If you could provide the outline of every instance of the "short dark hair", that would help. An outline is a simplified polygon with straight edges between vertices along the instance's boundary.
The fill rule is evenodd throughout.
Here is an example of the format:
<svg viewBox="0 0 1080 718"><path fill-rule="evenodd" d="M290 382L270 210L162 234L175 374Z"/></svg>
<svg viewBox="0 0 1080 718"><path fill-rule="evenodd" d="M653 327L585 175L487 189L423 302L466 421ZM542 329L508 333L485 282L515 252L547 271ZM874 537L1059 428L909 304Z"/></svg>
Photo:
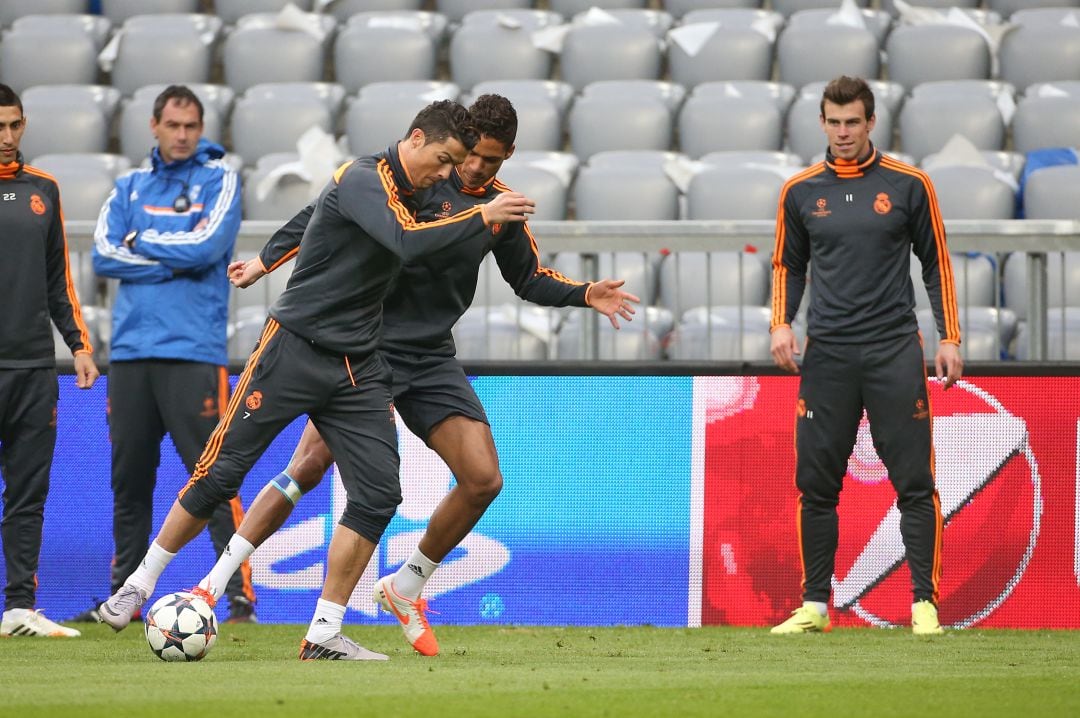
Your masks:
<svg viewBox="0 0 1080 718"><path fill-rule="evenodd" d="M458 102L450 100L441 100L429 104L416 115L406 135L407 138L415 129L423 130L425 137L425 144L433 142L443 142L450 138L457 139L470 151L480 139L469 111Z"/></svg>
<svg viewBox="0 0 1080 718"><path fill-rule="evenodd" d="M869 120L874 114L875 108L875 99L872 91L865 79L846 76L840 76L830 81L823 92L820 108L821 116L824 117L824 108L826 100L838 105L844 105L857 101L862 101L865 112L865 119Z"/></svg>
<svg viewBox="0 0 1080 718"><path fill-rule="evenodd" d="M0 83L0 107L9 107L13 106L18 108L21 115L24 111L20 97L12 88L5 84Z"/></svg>
<svg viewBox="0 0 1080 718"><path fill-rule="evenodd" d="M469 108L470 113L477 130L481 136L488 136L501 143L508 149L514 144L518 125L517 114L511 102L505 97L495 94L485 94L478 97Z"/></svg>
<svg viewBox="0 0 1080 718"><path fill-rule="evenodd" d="M184 85L169 85L155 99L153 107L153 116L156 121L160 121L165 107L170 101L175 101L178 105L183 106L193 102L198 110L199 122L203 123L204 113L204 107L197 95L191 89Z"/></svg>

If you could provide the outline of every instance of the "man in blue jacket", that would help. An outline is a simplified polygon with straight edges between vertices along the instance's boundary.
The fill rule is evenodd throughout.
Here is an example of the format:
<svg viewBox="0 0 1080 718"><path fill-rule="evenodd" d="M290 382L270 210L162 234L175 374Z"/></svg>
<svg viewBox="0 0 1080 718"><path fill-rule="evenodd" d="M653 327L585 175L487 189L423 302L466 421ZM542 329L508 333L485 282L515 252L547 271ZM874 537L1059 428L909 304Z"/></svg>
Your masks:
<svg viewBox="0 0 1080 718"><path fill-rule="evenodd" d="M114 557L110 588L115 592L139 564L147 550L152 521L152 502L162 438L169 433L188 471L192 471L228 400L226 329L230 285L226 273L241 220L240 183L237 173L221 160L225 149L202 138L204 106L188 87L172 85L157 96L150 125L158 144L151 152L151 165L120 177L102 209L95 232L94 267L98 275L120 280L114 306L108 391L114 501ZM244 564L228 584L231 621L251 621L254 617L250 568ZM218 508L208 528L219 555L244 516L238 497Z"/></svg>

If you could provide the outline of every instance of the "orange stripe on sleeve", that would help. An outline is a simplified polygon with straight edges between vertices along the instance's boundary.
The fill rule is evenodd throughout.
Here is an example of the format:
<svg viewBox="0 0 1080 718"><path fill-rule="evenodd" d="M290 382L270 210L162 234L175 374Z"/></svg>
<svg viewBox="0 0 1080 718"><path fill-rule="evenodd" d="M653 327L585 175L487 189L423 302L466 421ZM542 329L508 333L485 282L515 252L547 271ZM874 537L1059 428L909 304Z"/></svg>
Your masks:
<svg viewBox="0 0 1080 718"><path fill-rule="evenodd" d="M947 246L945 229L934 187L928 175L920 170L887 157L882 156L882 166L915 177L922 183L927 195L932 227L938 259L938 267L941 290L941 298L946 335L940 340L956 343L960 343L960 332L955 284L950 257Z"/></svg>
<svg viewBox="0 0 1080 718"><path fill-rule="evenodd" d="M779 195L776 225L776 238L772 257L773 275L771 327L787 326L786 314L787 292L786 286L788 271L783 262L783 256L786 240L786 217L784 205L789 190L796 184L825 171L825 163L821 162L804 170L788 179L782 187Z"/></svg>
<svg viewBox="0 0 1080 718"><path fill-rule="evenodd" d="M24 165L22 170L29 174L46 179L56 185L58 202L57 210L59 218L61 237L63 242L64 256L65 291L72 309L72 317L79 331L81 342L84 348L77 353L93 353L89 332L82 315L81 306L75 289L71 271L69 246L66 235L64 215L60 203L60 194L58 182L52 175L35 167Z"/></svg>
<svg viewBox="0 0 1080 718"><path fill-rule="evenodd" d="M203 452L196 464L195 470L187 483L177 496L182 497L195 482L206 476L220 452L221 446L248 386L254 371L269 341L277 332L280 326L274 319L268 319L256 349L249 358L225 411L208 440Z"/></svg>

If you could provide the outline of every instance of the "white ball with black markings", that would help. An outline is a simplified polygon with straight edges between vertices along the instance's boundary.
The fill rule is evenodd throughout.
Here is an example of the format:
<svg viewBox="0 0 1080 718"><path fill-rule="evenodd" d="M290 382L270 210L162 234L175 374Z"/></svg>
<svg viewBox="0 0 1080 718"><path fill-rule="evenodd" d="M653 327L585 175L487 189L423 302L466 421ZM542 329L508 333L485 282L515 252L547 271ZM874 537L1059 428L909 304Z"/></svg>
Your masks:
<svg viewBox="0 0 1080 718"><path fill-rule="evenodd" d="M202 599L186 591L166 595L155 602L145 616L145 629L147 641L153 653L164 661L199 661L208 654L217 640L218 630L217 620L212 608Z"/></svg>

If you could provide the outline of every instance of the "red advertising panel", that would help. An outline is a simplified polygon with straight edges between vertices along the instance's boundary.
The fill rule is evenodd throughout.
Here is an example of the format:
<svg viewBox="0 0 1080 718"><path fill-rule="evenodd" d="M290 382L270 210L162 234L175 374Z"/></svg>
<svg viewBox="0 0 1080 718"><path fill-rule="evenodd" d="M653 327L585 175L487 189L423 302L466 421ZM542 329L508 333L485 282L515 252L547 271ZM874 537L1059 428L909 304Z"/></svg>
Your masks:
<svg viewBox="0 0 1080 718"><path fill-rule="evenodd" d="M1080 377L978 377L962 381L946 393L936 382L931 385L936 476L945 522L940 614L943 623L957 627L1080 628L1080 524L1078 444L1080 437ZM797 377L699 377L695 386L696 403L704 429L701 624L768 625L782 621L800 602L801 569L795 529L794 432ZM905 625L910 621L911 586L899 530L899 516L887 472L875 453L865 417L849 463L840 504L840 539L833 582L832 613L834 625Z"/></svg>

